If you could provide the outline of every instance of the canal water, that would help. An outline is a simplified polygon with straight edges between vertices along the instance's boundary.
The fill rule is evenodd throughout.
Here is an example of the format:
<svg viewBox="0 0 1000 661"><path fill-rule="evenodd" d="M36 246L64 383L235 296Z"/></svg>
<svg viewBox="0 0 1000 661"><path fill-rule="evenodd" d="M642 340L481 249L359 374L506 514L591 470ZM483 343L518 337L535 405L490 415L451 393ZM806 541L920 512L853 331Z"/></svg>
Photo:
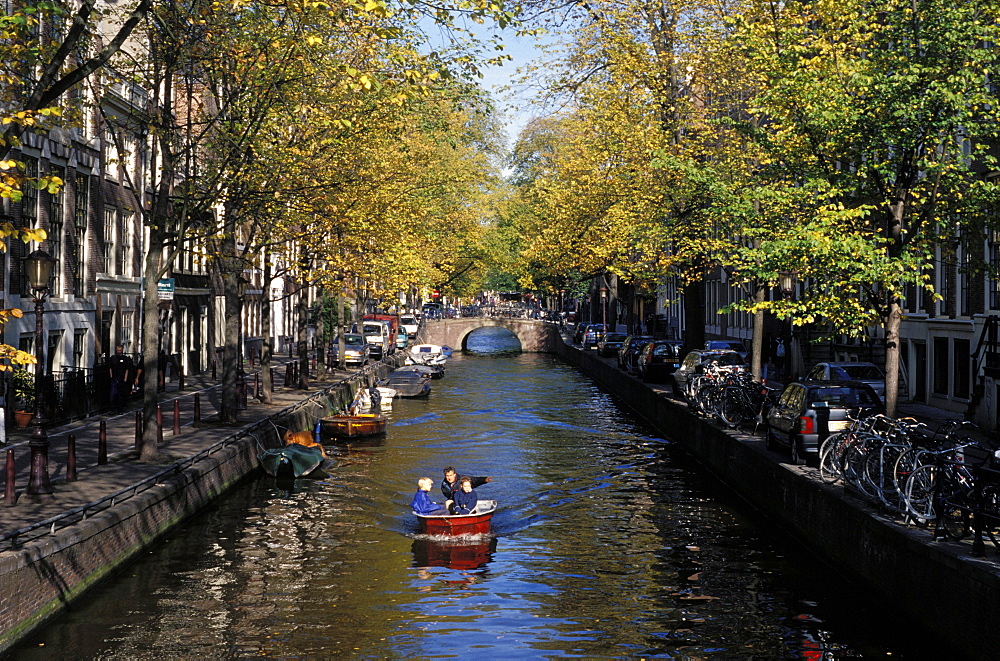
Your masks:
<svg viewBox="0 0 1000 661"><path fill-rule="evenodd" d="M549 658L553 657L796 658L929 658L938 645L809 554L700 469L679 446L642 425L580 373L550 356L501 351L516 346L514 338L479 330L469 341L480 353L456 355L426 400L398 400L391 414L390 431L382 440L334 448L338 463L325 478L282 484L264 476L247 481L35 636L14 655L24 659L60 658L138 659L275 657L292 658ZM492 476L478 495L501 502L489 536L449 541L421 536L408 505L421 475L439 480L446 464L465 474Z"/></svg>

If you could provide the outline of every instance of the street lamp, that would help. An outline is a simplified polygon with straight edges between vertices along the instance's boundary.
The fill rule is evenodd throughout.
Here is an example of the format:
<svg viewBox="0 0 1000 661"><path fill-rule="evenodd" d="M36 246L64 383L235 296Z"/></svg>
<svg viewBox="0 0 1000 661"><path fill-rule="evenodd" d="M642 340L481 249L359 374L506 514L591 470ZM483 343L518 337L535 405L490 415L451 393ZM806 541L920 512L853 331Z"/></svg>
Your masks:
<svg viewBox="0 0 1000 661"><path fill-rule="evenodd" d="M798 274L796 271L783 271L778 272L779 280L779 285L784 299L791 299L793 294Z"/></svg>
<svg viewBox="0 0 1000 661"><path fill-rule="evenodd" d="M49 283L56 260L43 250L37 249L24 259L25 271L28 284L34 295L36 322L35 334L36 354L35 383L35 409L32 421L32 434L29 444L31 460L29 483L25 494L32 496L50 496L53 492L48 473L48 456L49 442L44 426L44 409L42 379L44 371L43 320L44 299L49 289Z"/></svg>

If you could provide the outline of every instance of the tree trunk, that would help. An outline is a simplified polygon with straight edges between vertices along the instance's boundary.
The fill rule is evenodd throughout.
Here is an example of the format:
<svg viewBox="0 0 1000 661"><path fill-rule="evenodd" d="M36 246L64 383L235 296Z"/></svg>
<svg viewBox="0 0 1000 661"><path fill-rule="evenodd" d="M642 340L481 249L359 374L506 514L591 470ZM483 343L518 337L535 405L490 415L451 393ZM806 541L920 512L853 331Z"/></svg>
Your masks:
<svg viewBox="0 0 1000 661"><path fill-rule="evenodd" d="M307 299L308 289L303 284L298 291L297 312L297 349L299 365L297 389L308 389L309 367L309 362L307 338L308 308Z"/></svg>
<svg viewBox="0 0 1000 661"><path fill-rule="evenodd" d="M704 282L701 278L685 285L683 291L685 319L684 340L687 350L695 350L704 348L705 337L704 292Z"/></svg>
<svg viewBox="0 0 1000 661"><path fill-rule="evenodd" d="M751 370L754 377L758 381L762 380L762 363L765 328L765 314L763 310L758 308L755 312L753 318L753 331L751 345ZM754 302L759 305L765 301L767 290L762 284L757 284L755 288Z"/></svg>
<svg viewBox="0 0 1000 661"><path fill-rule="evenodd" d="M263 257L264 264L261 301L262 343L260 360L261 380L262 386L261 401L266 404L271 404L273 400L273 389L274 385L271 376L271 365L273 354L271 318L270 289L272 278L272 269L268 252L265 249Z"/></svg>
<svg viewBox="0 0 1000 661"><path fill-rule="evenodd" d="M342 288L337 298L338 338L338 367L342 369L346 370L346 346L345 335L347 331L347 302Z"/></svg>
<svg viewBox="0 0 1000 661"><path fill-rule="evenodd" d="M884 328L885 332L885 398L886 416L895 417L898 401L899 379L899 360L900 356L899 339L899 331L901 323L901 310L899 298L893 298L890 302Z"/></svg>
<svg viewBox="0 0 1000 661"><path fill-rule="evenodd" d="M227 265L222 275L225 304L224 324L225 342L223 350L222 381L220 420L223 424L235 424L238 420L240 394L238 390L239 375L239 348L242 302L238 294L239 274L232 266Z"/></svg>
<svg viewBox="0 0 1000 661"><path fill-rule="evenodd" d="M326 316L325 295L322 291L317 298L317 306L315 338L316 352L316 377L322 380L326 375L326 344L327 346L325 327L326 329Z"/></svg>
<svg viewBox="0 0 1000 661"><path fill-rule="evenodd" d="M151 247L147 252L145 262L142 324L143 325L141 377L143 381L142 431L140 445L140 461L153 463L160 459L156 421L156 412L158 400L158 356L160 339L159 334L160 329L157 287L161 266L162 250L152 248L155 244L152 237L159 233L154 229L151 233Z"/></svg>

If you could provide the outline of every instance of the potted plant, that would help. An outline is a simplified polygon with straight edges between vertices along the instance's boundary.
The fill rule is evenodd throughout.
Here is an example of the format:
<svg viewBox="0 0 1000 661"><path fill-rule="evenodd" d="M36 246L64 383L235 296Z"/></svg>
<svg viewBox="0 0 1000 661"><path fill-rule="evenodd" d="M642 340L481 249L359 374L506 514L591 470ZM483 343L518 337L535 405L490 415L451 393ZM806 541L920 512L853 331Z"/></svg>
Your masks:
<svg viewBox="0 0 1000 661"><path fill-rule="evenodd" d="M15 423L19 429L27 428L34 413L35 403L35 376L25 368L19 368L12 371L11 387L13 391L15 412Z"/></svg>

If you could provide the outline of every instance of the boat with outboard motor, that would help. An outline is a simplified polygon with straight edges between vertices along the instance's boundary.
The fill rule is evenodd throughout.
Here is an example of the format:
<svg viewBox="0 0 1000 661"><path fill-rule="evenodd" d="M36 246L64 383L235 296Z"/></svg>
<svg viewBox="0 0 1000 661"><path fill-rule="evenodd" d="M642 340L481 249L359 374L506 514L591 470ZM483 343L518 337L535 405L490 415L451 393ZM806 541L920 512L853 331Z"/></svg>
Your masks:
<svg viewBox="0 0 1000 661"><path fill-rule="evenodd" d="M451 536L462 535L487 534L490 530L492 516L496 511L498 504L496 500L479 500L472 513L468 514L425 514L413 513L420 520L421 532L425 534Z"/></svg>

